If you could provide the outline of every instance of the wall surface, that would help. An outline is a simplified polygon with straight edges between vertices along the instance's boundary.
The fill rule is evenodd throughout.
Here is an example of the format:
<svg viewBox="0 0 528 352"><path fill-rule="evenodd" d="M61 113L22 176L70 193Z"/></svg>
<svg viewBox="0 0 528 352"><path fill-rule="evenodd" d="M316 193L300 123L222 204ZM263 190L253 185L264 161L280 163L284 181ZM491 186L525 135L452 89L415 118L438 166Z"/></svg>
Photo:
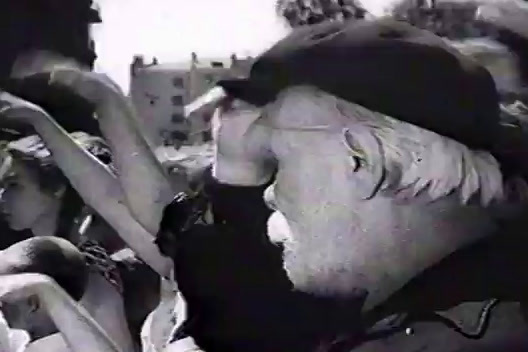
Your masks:
<svg viewBox="0 0 528 352"><path fill-rule="evenodd" d="M131 78L130 91L130 95L140 117L145 133L153 144L158 146L162 144L164 139L170 139L170 133L174 131L180 131L186 134L189 132L189 127L185 122L183 115L183 110L184 104L188 101L189 69L169 67L165 68L161 65L157 67L150 67L137 70L136 74Z"/></svg>

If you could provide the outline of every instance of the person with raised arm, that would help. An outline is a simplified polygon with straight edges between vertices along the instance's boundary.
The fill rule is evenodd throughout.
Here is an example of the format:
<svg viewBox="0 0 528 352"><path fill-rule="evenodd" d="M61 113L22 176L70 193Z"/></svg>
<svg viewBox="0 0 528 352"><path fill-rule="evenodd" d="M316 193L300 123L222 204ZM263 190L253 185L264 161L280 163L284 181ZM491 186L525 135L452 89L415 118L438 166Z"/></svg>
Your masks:
<svg viewBox="0 0 528 352"><path fill-rule="evenodd" d="M84 295L88 282L88 272L84 255L73 245L64 239L48 236L43 236L25 240L15 244L0 252L0 298L3 313L11 305L16 305L25 300L36 300L36 305L42 309L61 333L61 341L44 339L27 342L25 351L81 352L86 350L104 352L128 352L119 347L81 305L76 302ZM62 342L62 336L66 343Z"/></svg>
<svg viewBox="0 0 528 352"><path fill-rule="evenodd" d="M0 92L0 99L1 104L0 113L1 118L7 120L13 119L23 121L33 126L37 132L45 142L47 147L51 152L57 165L68 179L71 184L77 191L86 204L95 209L114 229L130 248L143 260L162 276L168 277L172 265L169 259L163 257L153 242L153 235L137 222L124 202L124 195L118 178L107 166L81 147L46 112L39 107L5 92Z"/></svg>

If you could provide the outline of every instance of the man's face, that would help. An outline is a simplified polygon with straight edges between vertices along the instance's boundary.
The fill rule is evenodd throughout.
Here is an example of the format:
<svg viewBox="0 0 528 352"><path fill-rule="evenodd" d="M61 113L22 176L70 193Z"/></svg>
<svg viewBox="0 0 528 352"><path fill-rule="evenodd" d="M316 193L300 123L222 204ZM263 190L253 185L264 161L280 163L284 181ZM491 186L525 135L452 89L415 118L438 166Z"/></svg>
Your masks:
<svg viewBox="0 0 528 352"><path fill-rule="evenodd" d="M266 200L275 213L270 219L269 234L272 241L284 242L284 265L292 282L296 287L310 291L318 291L320 287L331 287L332 291L344 293L349 285L344 278L356 268L353 258L355 239L346 234L359 231L364 222L354 209L352 200L356 199L353 174L353 163L342 140L343 122L324 113L312 104L308 108L298 105L292 109L272 109L251 115L234 113L222 115L215 131L215 137L217 149L214 172L219 181L236 185L265 184L276 170L276 180L266 192Z"/></svg>
<svg viewBox="0 0 528 352"><path fill-rule="evenodd" d="M361 227L369 227L368 218L360 216L363 210L354 206L355 202L360 200L357 191L361 185L355 183L354 162L343 142L344 121L329 115L315 104L307 103L300 90L298 95L292 94L291 101L275 111L270 111L265 122L273 126L270 139L270 149L278 165L275 181L265 193L265 200L275 212L268 222L268 234L271 240L282 242L284 249L284 266L290 279L296 288L322 294L344 294L350 291L349 275L356 276L357 268L363 264L354 262L355 243L356 239L349 234L363 231Z"/></svg>
<svg viewBox="0 0 528 352"><path fill-rule="evenodd" d="M332 99L325 95L300 87L292 90L263 111L261 117L252 121L228 119L222 121L222 133L217 134L216 176L221 183L263 185L274 173L275 181L264 193L265 200L275 212L268 221L268 234L271 241L282 243L284 248L283 263L289 278L296 289L322 296L363 298L368 295L365 307L369 308L381 302L420 272L463 245L488 234L493 228L480 207L463 207L457 194L435 202L428 202L427 194L402 203L385 193L375 193L385 168L395 166L386 164L378 137L374 138L371 129L340 113ZM359 149L364 148L366 160L358 160Z"/></svg>

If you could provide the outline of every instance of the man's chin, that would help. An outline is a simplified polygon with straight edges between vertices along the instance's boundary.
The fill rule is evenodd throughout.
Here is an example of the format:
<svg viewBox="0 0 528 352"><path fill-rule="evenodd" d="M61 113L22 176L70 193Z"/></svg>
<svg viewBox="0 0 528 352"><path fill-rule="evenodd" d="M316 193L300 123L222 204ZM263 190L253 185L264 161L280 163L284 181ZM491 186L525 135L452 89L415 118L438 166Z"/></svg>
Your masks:
<svg viewBox="0 0 528 352"><path fill-rule="evenodd" d="M324 245L319 241L310 241L310 234L304 233L299 233L299 229L295 226L291 226L284 215L280 211L275 211L268 220L268 236L270 241L281 246L283 251L283 267L295 290L321 297L344 299L356 298L365 296L365 290L357 288L358 282L354 279L359 276L349 265L349 251L343 246L332 246ZM330 239L323 237L318 239L324 241Z"/></svg>
<svg viewBox="0 0 528 352"><path fill-rule="evenodd" d="M344 269L336 270L332 268L328 268L324 263L319 263L317 259L312 256L309 251L305 251L301 249L284 248L283 257L283 266L286 273L295 290L313 295L317 297L344 300L363 298L366 291L362 289L358 289L350 278L354 275Z"/></svg>
<svg viewBox="0 0 528 352"><path fill-rule="evenodd" d="M11 222L13 221L9 222L9 226L12 230L17 231L21 231L26 229L26 226L22 226L24 225L16 222Z"/></svg>
<svg viewBox="0 0 528 352"><path fill-rule="evenodd" d="M301 291L309 293L315 293L319 291L317 283L323 271L319 270L319 264L316 256L310 255L301 245L294 240L293 230L286 218L280 211L275 211L268 220L267 233L271 242L275 244L280 245L283 251L283 266L287 274L295 289Z"/></svg>

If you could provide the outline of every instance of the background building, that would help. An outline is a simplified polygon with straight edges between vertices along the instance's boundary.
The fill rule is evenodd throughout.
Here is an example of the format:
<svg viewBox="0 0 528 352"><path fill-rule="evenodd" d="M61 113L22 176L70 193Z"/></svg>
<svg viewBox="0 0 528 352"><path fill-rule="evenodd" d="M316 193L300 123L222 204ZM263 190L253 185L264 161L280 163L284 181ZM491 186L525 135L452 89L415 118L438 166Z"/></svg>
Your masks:
<svg viewBox="0 0 528 352"><path fill-rule="evenodd" d="M182 63L157 63L157 59L148 65L141 56L135 56L131 65L130 96L142 120L144 131L153 144L158 146L163 144L168 145L197 144L210 140L209 122L210 116L200 116L189 121L184 118L183 112L184 106L214 86L217 81L222 78L243 75L249 70L252 62L252 57L240 59L233 55L228 59L203 59L192 53L190 61Z"/></svg>

